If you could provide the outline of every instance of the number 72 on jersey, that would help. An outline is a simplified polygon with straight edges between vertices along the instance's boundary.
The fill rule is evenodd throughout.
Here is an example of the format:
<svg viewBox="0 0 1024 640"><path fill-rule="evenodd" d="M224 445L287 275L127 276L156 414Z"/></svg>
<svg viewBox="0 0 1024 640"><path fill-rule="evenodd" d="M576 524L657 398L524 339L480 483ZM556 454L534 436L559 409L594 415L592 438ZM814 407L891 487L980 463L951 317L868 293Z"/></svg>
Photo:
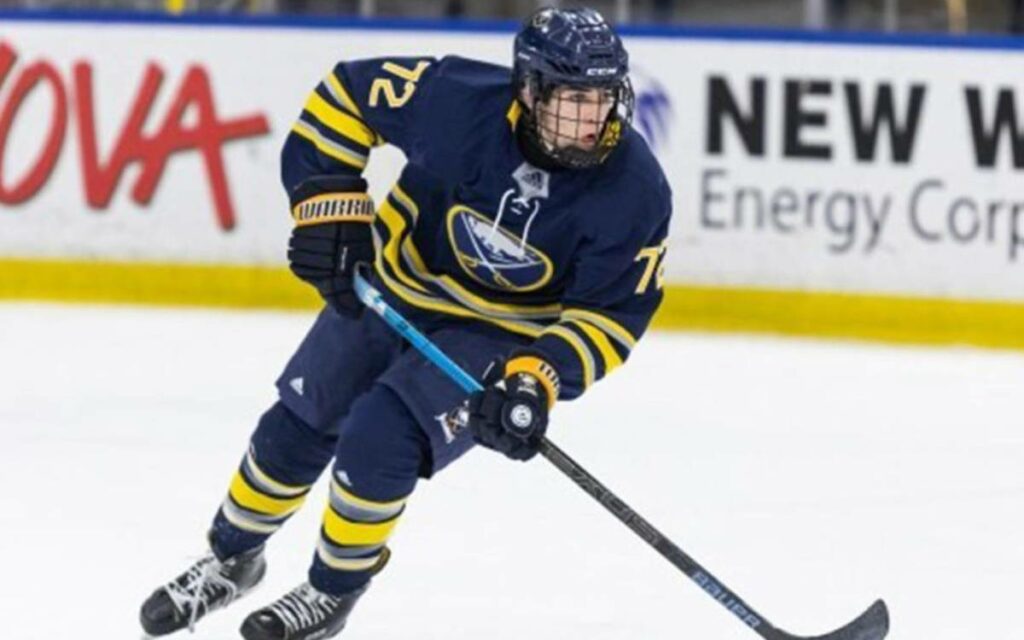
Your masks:
<svg viewBox="0 0 1024 640"><path fill-rule="evenodd" d="M662 289L664 284L664 274L665 268L664 259L667 249L667 240L659 245L642 248L633 261L645 263L643 273L635 290L636 295L641 295L647 292L653 279L655 283L656 290Z"/></svg>
<svg viewBox="0 0 1024 640"><path fill-rule="evenodd" d="M409 69L393 62L385 62L381 69L405 81L401 95L397 92L393 78L383 76L375 78L371 84L368 102L371 107L377 107L382 94L388 107L394 109L404 106L412 97L417 87L417 83L423 73L430 65L430 61L420 60L413 69Z"/></svg>

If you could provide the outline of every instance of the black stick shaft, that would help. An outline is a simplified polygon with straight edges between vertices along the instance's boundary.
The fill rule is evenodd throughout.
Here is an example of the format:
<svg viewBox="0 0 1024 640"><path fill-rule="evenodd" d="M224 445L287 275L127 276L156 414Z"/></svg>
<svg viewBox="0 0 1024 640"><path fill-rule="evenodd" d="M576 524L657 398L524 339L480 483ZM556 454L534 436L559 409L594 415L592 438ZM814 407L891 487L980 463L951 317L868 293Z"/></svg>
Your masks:
<svg viewBox="0 0 1024 640"><path fill-rule="evenodd" d="M775 638L776 630L763 617L659 531L563 451L545 438L538 449L544 457L660 554L697 584L704 591L765 639Z"/></svg>

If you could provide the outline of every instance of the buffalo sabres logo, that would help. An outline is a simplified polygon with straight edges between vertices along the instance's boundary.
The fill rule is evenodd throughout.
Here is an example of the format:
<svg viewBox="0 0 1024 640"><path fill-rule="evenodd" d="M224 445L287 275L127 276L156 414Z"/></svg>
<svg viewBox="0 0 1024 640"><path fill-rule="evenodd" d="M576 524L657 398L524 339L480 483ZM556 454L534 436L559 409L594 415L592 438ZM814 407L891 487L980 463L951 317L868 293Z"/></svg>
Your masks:
<svg viewBox="0 0 1024 640"><path fill-rule="evenodd" d="M462 268L475 280L491 288L506 291L524 292L538 289L550 280L553 269L551 261L543 252L527 244L527 235L540 209L540 200L548 197L549 173L523 162L511 175L517 186L506 191L500 199L496 219L492 220L481 213L463 205L455 205L448 211L447 226L452 248ZM507 217L524 218L522 239L504 228L500 223Z"/></svg>
<svg viewBox="0 0 1024 640"><path fill-rule="evenodd" d="M550 259L540 251L522 242L520 238L500 227L482 214L462 205L456 205L448 212L448 232L454 253L464 270L477 281L494 289L520 292L536 290L548 282L553 271Z"/></svg>

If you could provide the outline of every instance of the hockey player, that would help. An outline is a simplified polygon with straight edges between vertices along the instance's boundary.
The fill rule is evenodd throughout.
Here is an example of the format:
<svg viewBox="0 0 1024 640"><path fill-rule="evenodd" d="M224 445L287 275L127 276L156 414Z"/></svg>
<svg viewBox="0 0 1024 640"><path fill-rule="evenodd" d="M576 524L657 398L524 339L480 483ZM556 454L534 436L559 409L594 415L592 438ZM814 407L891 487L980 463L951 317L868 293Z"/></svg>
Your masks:
<svg viewBox="0 0 1024 640"><path fill-rule="evenodd" d="M307 640L334 636L391 554L386 544L419 478L429 478L478 443L521 461L534 455L555 401L573 399L625 361L661 301L661 267L671 207L670 191L658 163L630 123L633 99L622 42L598 13L588 9L542 9L529 18L515 38L513 69L456 57L379 59L340 63L315 87L285 143L281 171L295 223L287 253L293 273L317 289L327 304L278 381L280 399L261 418L208 535L210 553L144 601L141 624L153 636L190 626L249 591L264 575L263 543L300 507L311 486L331 461L330 496L307 582L245 618L240 632L248 640ZM353 291L353 268L358 262L372 263L375 284L393 304L466 370L484 379L485 390L469 397L361 305ZM386 143L400 147L408 160L396 184L375 210L361 176L370 148ZM468 408L468 429L452 429L451 410Z"/></svg>

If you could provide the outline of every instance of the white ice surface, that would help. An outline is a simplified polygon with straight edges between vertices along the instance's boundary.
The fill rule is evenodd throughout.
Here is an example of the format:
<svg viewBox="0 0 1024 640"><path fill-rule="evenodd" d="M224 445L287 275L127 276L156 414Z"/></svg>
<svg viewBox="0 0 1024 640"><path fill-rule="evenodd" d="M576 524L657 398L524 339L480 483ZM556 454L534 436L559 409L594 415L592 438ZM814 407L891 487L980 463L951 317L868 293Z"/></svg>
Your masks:
<svg viewBox="0 0 1024 640"><path fill-rule="evenodd" d="M903 640L1019 640L1024 577L1024 441L1022 414L1024 356L962 349L895 348L761 338L655 334L642 341L630 363L578 402L558 407L550 437L774 623L794 633L820 634L845 622L882 595L894 614L892 638ZM260 412L275 399L272 381L311 321L310 315L0 304L0 635L6 639L138 639L137 607L153 588L185 567L203 549L203 536ZM417 491L393 539L394 559L353 615L345 639L435 639L738 640L756 637L543 460L517 465L486 451L474 451ZM271 543L269 578L254 595L202 622L195 640L235 638L243 615L303 580L323 507L324 487L319 484L306 507Z"/></svg>

